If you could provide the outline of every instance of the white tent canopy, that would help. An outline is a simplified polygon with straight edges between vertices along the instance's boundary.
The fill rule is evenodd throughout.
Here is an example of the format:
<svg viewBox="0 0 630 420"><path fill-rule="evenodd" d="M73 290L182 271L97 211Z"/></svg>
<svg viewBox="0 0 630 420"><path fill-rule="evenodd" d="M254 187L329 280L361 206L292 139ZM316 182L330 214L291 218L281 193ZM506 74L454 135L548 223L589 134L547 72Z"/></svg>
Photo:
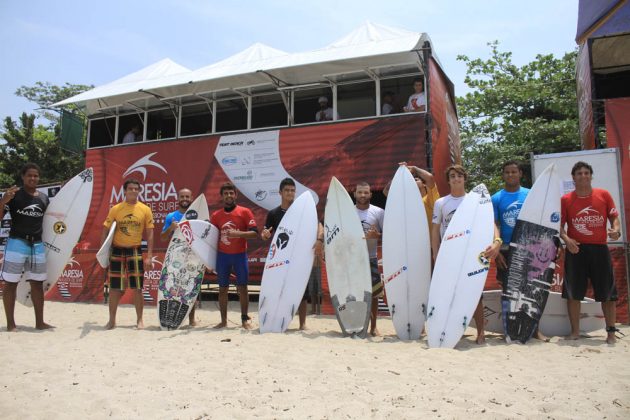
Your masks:
<svg viewBox="0 0 630 420"><path fill-rule="evenodd" d="M253 86L268 85L272 88L321 83L327 85L341 81L353 73L371 74L380 77L401 69L418 72L421 67L420 50L426 41L430 42L428 35L366 22L346 36L318 50L295 53L288 53L257 43L232 56L213 64L191 71L167 59L161 61L115 81L98 87L60 102L54 105L76 104L89 115L108 109L114 114L127 104L132 103L133 107L148 108L160 98L179 98L203 94L210 99L216 98L215 93L223 90L244 91Z"/></svg>

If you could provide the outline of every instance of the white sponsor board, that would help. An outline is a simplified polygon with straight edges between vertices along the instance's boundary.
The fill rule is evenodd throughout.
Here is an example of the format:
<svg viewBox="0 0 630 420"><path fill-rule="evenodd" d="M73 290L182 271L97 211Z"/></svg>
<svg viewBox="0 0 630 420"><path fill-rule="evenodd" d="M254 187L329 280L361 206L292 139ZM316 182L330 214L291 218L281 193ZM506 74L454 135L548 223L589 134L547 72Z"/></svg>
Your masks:
<svg viewBox="0 0 630 420"><path fill-rule="evenodd" d="M292 178L283 165L280 158L279 141L280 132L276 130L268 131L221 136L215 151L215 158L227 176L240 192L257 205L268 210L275 208L280 204L279 187L281 180L288 177ZM317 205L318 199L317 194L296 180L296 195L298 196L305 191L310 191Z"/></svg>

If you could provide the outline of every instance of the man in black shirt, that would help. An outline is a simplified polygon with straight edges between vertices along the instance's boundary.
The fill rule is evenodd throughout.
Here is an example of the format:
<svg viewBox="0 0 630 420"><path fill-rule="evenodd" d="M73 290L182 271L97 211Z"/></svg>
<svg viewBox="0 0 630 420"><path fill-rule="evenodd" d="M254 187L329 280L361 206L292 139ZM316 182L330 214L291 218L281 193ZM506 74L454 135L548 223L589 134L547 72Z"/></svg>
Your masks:
<svg viewBox="0 0 630 420"><path fill-rule="evenodd" d="M272 238L286 212L295 199L296 189L294 180L290 178L286 178L281 181L279 191L281 198L281 205L269 211L265 223L264 228L261 233L261 238L266 241ZM299 329L303 331L306 327L305 325L306 319L307 306L308 296L307 298L308 286L307 288L298 309L299 321Z"/></svg>
<svg viewBox="0 0 630 420"><path fill-rule="evenodd" d="M12 185L0 199L0 220L8 210L10 213L12 221L8 239L5 250L4 262L0 274L0 279L4 280L3 300L7 322L7 331L15 331L14 309L15 305L17 285L22 278L29 281L31 286L31 296L34 308L37 329L47 329L53 327L43 321L44 296L43 283L46 279L46 262L44 246L42 240L43 220L44 214L49 203L48 197L37 190L40 174L40 168L35 163L28 163L20 170L23 183L22 189Z"/></svg>

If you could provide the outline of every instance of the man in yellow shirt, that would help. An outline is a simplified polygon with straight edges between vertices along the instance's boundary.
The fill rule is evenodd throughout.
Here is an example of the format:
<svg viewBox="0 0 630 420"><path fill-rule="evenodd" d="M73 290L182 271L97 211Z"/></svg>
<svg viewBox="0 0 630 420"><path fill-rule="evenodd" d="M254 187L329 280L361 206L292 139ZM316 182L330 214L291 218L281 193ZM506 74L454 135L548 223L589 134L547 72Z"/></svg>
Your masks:
<svg viewBox="0 0 630 420"><path fill-rule="evenodd" d="M140 193L140 182L134 179L128 179L124 184L125 200L111 208L104 223L101 244L105 241L112 223L116 221L116 230L114 234L113 243L108 274L108 279L110 291L109 308L109 321L105 327L112 330L116 325L116 314L119 302L127 288L134 290L134 304L136 309L138 330L144 328L143 319L143 299L144 265L151 266L152 262L154 221L151 209L146 205L137 200ZM141 248L143 233L146 233L147 247L147 253L143 260Z"/></svg>

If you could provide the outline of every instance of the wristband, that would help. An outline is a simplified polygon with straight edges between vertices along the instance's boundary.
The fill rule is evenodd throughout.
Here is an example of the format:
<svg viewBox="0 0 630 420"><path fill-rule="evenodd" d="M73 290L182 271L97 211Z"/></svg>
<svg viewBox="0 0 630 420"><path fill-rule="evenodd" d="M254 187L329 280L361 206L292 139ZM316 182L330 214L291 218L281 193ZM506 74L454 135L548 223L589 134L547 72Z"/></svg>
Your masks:
<svg viewBox="0 0 630 420"><path fill-rule="evenodd" d="M494 237L493 243L499 243L501 246L503 243L503 242L501 238L500 237L496 237L495 239Z"/></svg>

